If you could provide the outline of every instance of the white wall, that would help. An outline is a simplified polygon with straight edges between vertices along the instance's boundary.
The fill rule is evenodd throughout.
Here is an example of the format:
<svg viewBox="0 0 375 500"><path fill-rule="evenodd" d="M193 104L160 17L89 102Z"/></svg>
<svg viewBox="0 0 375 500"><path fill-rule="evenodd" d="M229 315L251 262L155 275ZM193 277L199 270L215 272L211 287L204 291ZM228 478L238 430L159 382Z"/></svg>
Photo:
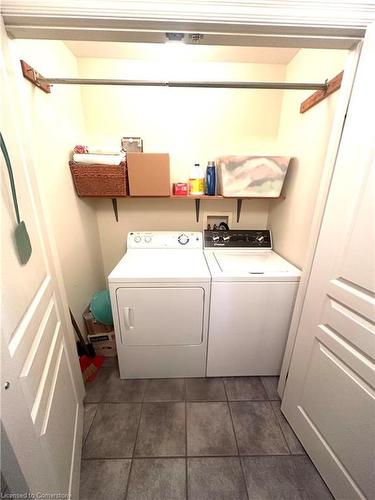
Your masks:
<svg viewBox="0 0 375 500"><path fill-rule="evenodd" d="M30 126L34 160L38 170L38 178L42 197L48 210L47 216L51 221L61 264L69 304L83 332L82 313L94 291L105 287L102 258L96 214L94 205L87 200L78 198L75 193L68 164L70 152L76 142L81 142L86 136L83 118L81 96L79 87L69 86L57 86L52 88L52 93L47 95L34 86L22 79L22 88L24 92L24 103ZM19 40L12 42L15 46L15 57L23 59L45 75L69 76L73 77L77 75L77 63L75 58L62 42L52 41Z"/></svg>
<svg viewBox="0 0 375 500"><path fill-rule="evenodd" d="M34 126L35 153L41 168L41 181L55 225L57 243L60 250L68 294L77 317L94 290L103 286L103 270L106 277L124 252L127 233L132 230L202 230L204 212L232 213L234 228L271 228L274 234L275 249L300 268L303 264L309 230L337 95L333 95L303 115L299 115L299 104L312 92L258 90L186 89L86 86L80 87L56 86L48 97L26 83L27 100ZM197 160L204 164L222 153L260 153L289 154L296 157L288 175L284 191L287 197L284 201L244 200L240 224L235 223L236 200L201 201L201 220L196 224L194 202L189 200L155 199L119 199L119 223L115 222L110 199L96 200L79 199L75 194L66 161L74 143L108 144L120 146L120 137L140 135L144 140L144 151L171 153L171 181L187 181L190 166ZM335 75L343 68L346 52L302 49L289 64L228 63L192 61L183 64L177 54L153 61L99 58L78 58L79 74L83 77L142 79L320 81ZM77 72L76 59L61 42L16 41L25 59L46 74L75 76ZM56 152L51 167L51 150Z"/></svg>
<svg viewBox="0 0 375 500"><path fill-rule="evenodd" d="M184 182L188 179L190 167L197 161L206 167L207 161L226 153L279 153L276 146L283 91L207 89L112 87L83 86L82 97L86 127L90 143L120 145L121 136L140 136L144 139L144 152L169 152L171 161L171 182ZM203 212L229 212L233 214L234 227L266 228L269 202L264 200L244 201L240 224L235 223L236 200L201 201L201 220L196 224L194 202L189 200L149 199L119 199L119 223L115 223L110 200L97 200L96 207L106 276L124 253L127 232L133 230L203 230ZM223 63L201 60L182 63L177 53L155 60L134 60L98 58L78 58L81 77L170 80L285 80L285 64Z"/></svg>
<svg viewBox="0 0 375 500"><path fill-rule="evenodd" d="M284 91L279 130L279 150L295 157L290 167L283 190L287 198L283 201L277 201L270 203L269 226L272 231L275 250L298 267L303 267L309 236L310 226L312 219L331 128L339 90L303 114L299 112L300 104L310 95L312 91ZM320 82L333 77L344 69L347 51L301 49L287 66L286 81L312 81Z"/></svg>
<svg viewBox="0 0 375 500"><path fill-rule="evenodd" d="M86 127L90 139L95 143L114 143L119 145L122 136L140 136L144 139L144 152L170 152L172 182L187 180L191 166L197 161L205 166L208 161L224 153L274 152L283 91L256 91L217 89L190 89L182 88L83 86L82 94ZM258 64L203 62L182 62L178 60L134 61L122 59L107 59L79 58L80 75L84 77L165 80L284 80L286 66L279 64Z"/></svg>

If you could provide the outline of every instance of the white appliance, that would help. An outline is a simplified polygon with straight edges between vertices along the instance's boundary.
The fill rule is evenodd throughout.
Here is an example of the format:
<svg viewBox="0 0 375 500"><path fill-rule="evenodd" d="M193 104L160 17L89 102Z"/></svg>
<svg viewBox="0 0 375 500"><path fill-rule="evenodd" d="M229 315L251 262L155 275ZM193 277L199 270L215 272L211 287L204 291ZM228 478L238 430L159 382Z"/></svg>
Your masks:
<svg viewBox="0 0 375 500"><path fill-rule="evenodd" d="M272 240L270 231L238 230L234 231L205 231L204 251L212 279L207 368L207 376L245 376L276 375L280 373L281 364L300 276L300 271L272 250Z"/></svg>
<svg viewBox="0 0 375 500"><path fill-rule="evenodd" d="M113 314L120 373L120 378L205 377L206 362L208 318L210 295L210 275L203 253L203 237L201 232L168 232L129 232L127 240L127 252L108 277Z"/></svg>

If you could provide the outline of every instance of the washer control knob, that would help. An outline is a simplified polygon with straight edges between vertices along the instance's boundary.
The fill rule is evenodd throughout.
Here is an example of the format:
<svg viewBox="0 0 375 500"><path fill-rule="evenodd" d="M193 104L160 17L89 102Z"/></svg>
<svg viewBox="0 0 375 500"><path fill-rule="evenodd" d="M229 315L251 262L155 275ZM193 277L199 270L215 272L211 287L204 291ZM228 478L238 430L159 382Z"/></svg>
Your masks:
<svg viewBox="0 0 375 500"><path fill-rule="evenodd" d="M219 242L220 238L218 235L213 235L212 238L212 240L214 243Z"/></svg>
<svg viewBox="0 0 375 500"><path fill-rule="evenodd" d="M144 240L146 243L150 243L151 241L151 237L149 236L145 236Z"/></svg>
<svg viewBox="0 0 375 500"><path fill-rule="evenodd" d="M178 242L182 245L186 245L189 241L189 237L185 234L180 234L178 238Z"/></svg>
<svg viewBox="0 0 375 500"><path fill-rule="evenodd" d="M255 239L257 243L261 244L262 242L263 244L264 239L265 239L263 235L257 235Z"/></svg>
<svg viewBox="0 0 375 500"><path fill-rule="evenodd" d="M139 236L135 236L134 238L134 242L137 243L141 242L141 237Z"/></svg>
<svg viewBox="0 0 375 500"><path fill-rule="evenodd" d="M230 236L229 235L225 235L224 237L223 235L223 241L225 242L229 242L230 240Z"/></svg>

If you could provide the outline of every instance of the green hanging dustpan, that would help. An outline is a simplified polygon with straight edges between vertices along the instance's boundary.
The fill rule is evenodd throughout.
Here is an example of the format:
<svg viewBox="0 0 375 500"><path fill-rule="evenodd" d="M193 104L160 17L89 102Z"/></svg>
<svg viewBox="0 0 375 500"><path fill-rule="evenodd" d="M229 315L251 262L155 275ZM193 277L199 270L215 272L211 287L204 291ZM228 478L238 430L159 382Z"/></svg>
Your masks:
<svg viewBox="0 0 375 500"><path fill-rule="evenodd" d="M30 240L25 223L24 221L21 221L20 217L15 185L13 173L10 160L6 146L1 131L0 133L1 149L6 163L11 187L12 195L16 217L17 225L14 231L14 234L17 252L19 260L22 265L26 264L30 258L32 251L31 243Z"/></svg>

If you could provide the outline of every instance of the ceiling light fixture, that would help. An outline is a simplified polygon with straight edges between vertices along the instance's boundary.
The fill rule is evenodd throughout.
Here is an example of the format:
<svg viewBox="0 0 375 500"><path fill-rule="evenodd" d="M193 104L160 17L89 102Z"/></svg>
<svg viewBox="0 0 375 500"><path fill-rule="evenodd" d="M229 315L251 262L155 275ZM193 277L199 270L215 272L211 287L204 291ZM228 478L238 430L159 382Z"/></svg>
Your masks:
<svg viewBox="0 0 375 500"><path fill-rule="evenodd" d="M203 38L203 34L197 33L191 33L193 34L189 34L189 38L192 43L199 43Z"/></svg>
<svg viewBox="0 0 375 500"><path fill-rule="evenodd" d="M184 40L184 33L180 33L168 32L166 34L167 42L183 42Z"/></svg>

